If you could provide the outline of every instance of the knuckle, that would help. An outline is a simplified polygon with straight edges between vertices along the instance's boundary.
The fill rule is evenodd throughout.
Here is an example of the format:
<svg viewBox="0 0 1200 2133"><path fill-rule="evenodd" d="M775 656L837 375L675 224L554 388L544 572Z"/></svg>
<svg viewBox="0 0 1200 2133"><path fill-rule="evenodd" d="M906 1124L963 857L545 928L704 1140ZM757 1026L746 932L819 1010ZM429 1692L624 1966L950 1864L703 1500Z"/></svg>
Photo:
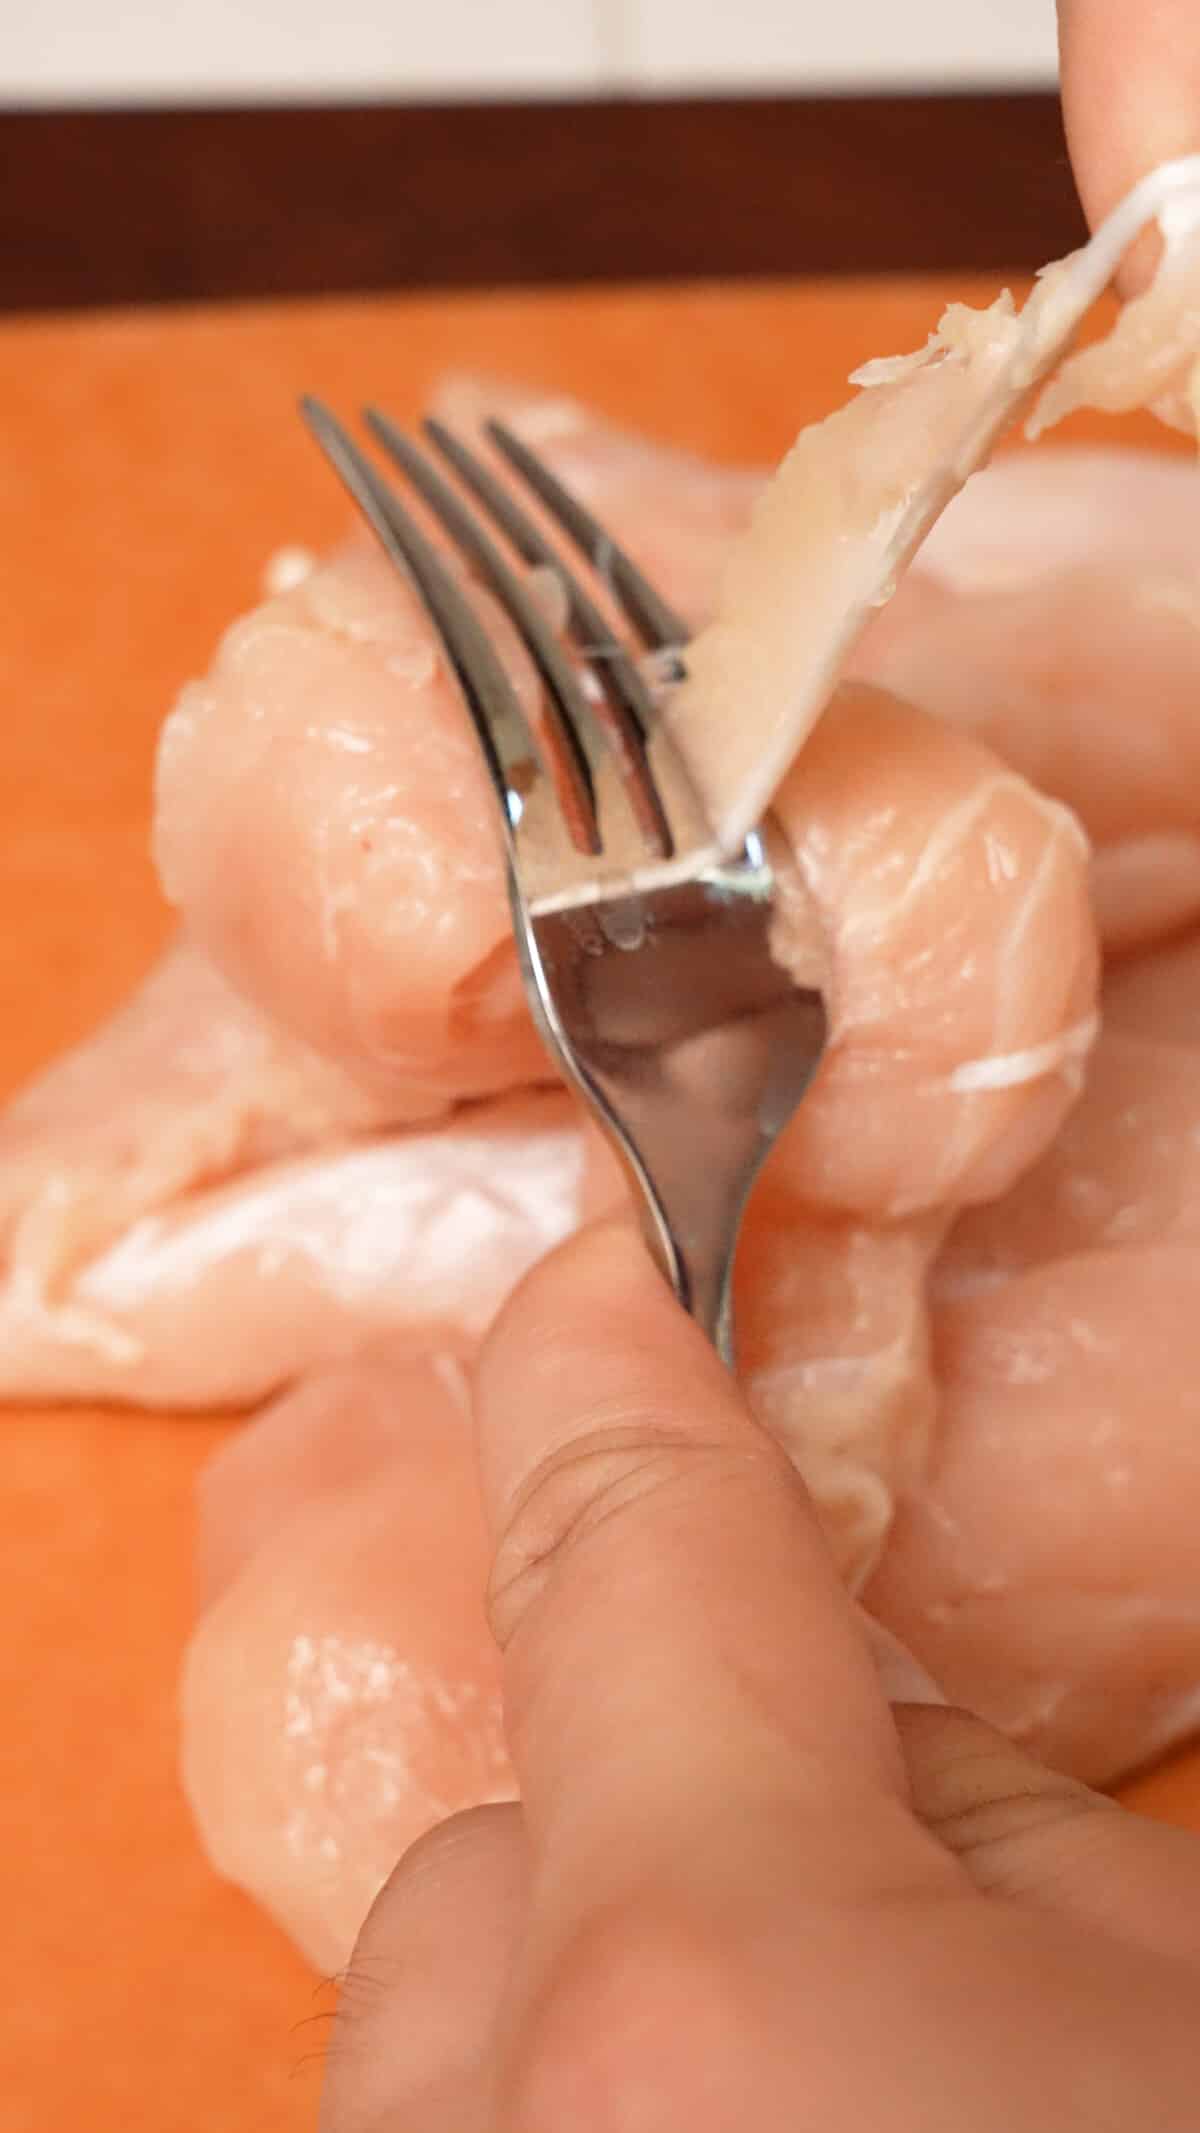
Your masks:
<svg viewBox="0 0 1200 2133"><path fill-rule="evenodd" d="M619 1523L623 1547L634 1523L643 1516L665 1516L668 1500L689 1499L727 1484L761 1461L761 1456L651 1422L594 1428L541 1461L516 1494L497 1540L487 1595L488 1615L496 1642L505 1650L518 1626L584 1544Z"/></svg>

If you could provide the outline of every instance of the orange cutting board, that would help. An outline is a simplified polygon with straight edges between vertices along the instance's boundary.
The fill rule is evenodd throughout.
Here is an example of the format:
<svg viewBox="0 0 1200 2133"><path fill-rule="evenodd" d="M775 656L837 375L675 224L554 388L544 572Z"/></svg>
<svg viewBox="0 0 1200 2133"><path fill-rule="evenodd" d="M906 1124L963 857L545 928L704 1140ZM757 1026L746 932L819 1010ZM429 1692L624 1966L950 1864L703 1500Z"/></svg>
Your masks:
<svg viewBox="0 0 1200 2133"><path fill-rule="evenodd" d="M370 396L408 417L445 367L471 364L588 396L615 415L720 458L771 458L804 422L836 404L857 361L919 345L947 295L983 300L983 283L874 282L374 300L0 323L0 1078L7 1089L104 1015L148 963L169 927L146 853L154 733L181 680L203 668L222 625L257 598L264 560L283 543L325 544L346 521L343 501L292 412L299 392L313 388L346 410ZM164 2133L298 2133L315 2125L328 1992L252 1903L215 1879L198 1849L176 1782L175 1680L190 1613L191 1492L196 1472L231 1424L75 1410L3 1416L4 1485L0 1495L0 1916L0 2113L7 2133L79 2133L149 2125ZM1133 1790L1139 1807L1200 1828L1200 1757L1180 1760ZM1103 435L1150 435L1148 426L1106 424Z"/></svg>

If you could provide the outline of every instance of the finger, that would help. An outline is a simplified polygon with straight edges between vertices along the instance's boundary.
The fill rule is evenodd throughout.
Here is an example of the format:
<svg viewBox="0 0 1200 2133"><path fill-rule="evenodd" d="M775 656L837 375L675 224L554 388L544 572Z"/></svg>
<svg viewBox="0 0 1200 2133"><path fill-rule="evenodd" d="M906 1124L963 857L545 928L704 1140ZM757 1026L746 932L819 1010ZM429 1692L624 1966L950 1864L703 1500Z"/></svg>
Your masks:
<svg viewBox="0 0 1200 2133"><path fill-rule="evenodd" d="M1058 0L1063 104L1068 140L1080 194L1090 223L1095 227L1142 176L1159 163L1200 148L1200 14L1193 0L1082 0Z"/></svg>
<svg viewBox="0 0 1200 2133"><path fill-rule="evenodd" d="M947 1698L932 1676L895 1634L860 1605L856 1609L857 1619L873 1661L881 1688L889 1703L895 1705L912 1704L946 1706Z"/></svg>
<svg viewBox="0 0 1200 2133"><path fill-rule="evenodd" d="M1051 1771L984 1722L961 1711L905 1705L895 1716L907 1763L914 1810L984 1892L1025 1900L1144 1944L1159 1954L1194 1959L1200 1954L1200 1849L1190 1835L1143 1820L1073 1779Z"/></svg>
<svg viewBox="0 0 1200 2133"><path fill-rule="evenodd" d="M752 1884L755 1860L777 1862L784 1829L789 1873L831 1892L927 1872L930 1848L906 1812L896 1735L852 1606L837 1579L805 1491L785 1457L752 1419L736 1387L695 1325L683 1316L627 1225L614 1220L583 1233L526 1280L483 1351L477 1387L482 1474L496 1552L491 1598L492 1622L505 1653L506 1710L533 1852L555 1855L554 1887L572 1902L589 1875L611 1896L613 1876L728 1872Z"/></svg>
<svg viewBox="0 0 1200 2133"><path fill-rule="evenodd" d="M321 2133L390 2133L398 2126L420 2128L422 2133L482 2133L490 2124L487 2069L492 2035L525 1909L528 1878L527 1847L517 1805L478 1808L450 1818L410 1849L378 1897L360 1933L341 1992L330 2048L320 2122Z"/></svg>

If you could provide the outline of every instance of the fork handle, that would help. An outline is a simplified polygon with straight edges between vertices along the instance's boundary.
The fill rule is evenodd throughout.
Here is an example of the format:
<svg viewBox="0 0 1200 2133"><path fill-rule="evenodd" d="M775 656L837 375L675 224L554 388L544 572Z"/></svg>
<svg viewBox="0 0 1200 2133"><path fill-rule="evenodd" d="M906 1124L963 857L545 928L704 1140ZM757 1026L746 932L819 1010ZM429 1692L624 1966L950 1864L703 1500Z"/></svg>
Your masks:
<svg viewBox="0 0 1200 2133"><path fill-rule="evenodd" d="M738 1232L755 1177L816 1071L826 1037L825 1009L819 994L796 987L770 954L769 908L721 896L702 881L685 885L643 912L628 950L612 922L603 930L589 914L551 913L531 925L513 898L526 990L549 1049L607 1134L632 1186L647 1243L680 1300L729 1367L736 1360L731 1289Z"/></svg>
<svg viewBox="0 0 1200 2133"><path fill-rule="evenodd" d="M729 1369L735 1366L735 1351L732 1276L740 1224L762 1154L740 1166L735 1175L716 1181L711 1172L698 1179L696 1161L659 1167L653 1179L621 1132L610 1125L609 1136L629 1179L642 1233L652 1256L684 1309L695 1319Z"/></svg>

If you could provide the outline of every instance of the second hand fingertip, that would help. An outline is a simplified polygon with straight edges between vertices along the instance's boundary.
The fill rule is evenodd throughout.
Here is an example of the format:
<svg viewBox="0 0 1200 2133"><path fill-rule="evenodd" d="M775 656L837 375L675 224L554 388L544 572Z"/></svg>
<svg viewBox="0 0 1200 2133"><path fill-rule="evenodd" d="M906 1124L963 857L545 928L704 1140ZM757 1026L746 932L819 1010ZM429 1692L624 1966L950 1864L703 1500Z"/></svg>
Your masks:
<svg viewBox="0 0 1200 2133"><path fill-rule="evenodd" d="M883 1693L890 1704L904 1703L940 1707L947 1707L949 1700L935 1679L895 1634L872 1617L862 1614L864 1630Z"/></svg>

